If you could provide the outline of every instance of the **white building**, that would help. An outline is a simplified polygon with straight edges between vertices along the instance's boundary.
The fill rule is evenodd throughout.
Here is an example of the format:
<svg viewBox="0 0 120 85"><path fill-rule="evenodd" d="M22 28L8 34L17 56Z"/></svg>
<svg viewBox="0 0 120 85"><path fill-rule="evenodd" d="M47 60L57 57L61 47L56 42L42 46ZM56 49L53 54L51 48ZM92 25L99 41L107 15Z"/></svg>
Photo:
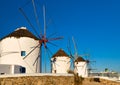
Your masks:
<svg viewBox="0 0 120 85"><path fill-rule="evenodd" d="M39 47L34 50L34 51L29 54L30 51L34 49L34 47L38 45L39 43L39 41L37 37L36 37L24 27L20 27L22 28L19 28L10 34L0 40L0 65L4 66L8 65L9 66L20 66L25 68L25 73L33 73L40 72L40 61L38 58L38 64L37 61L34 65L34 63L39 54L40 47L39 49ZM29 55L27 57L26 56L28 53ZM25 57L27 58L23 59ZM2 68L2 67L0 68L1 70ZM11 72L13 72L12 70Z"/></svg>
<svg viewBox="0 0 120 85"><path fill-rule="evenodd" d="M25 73L26 70L25 67L24 67L17 65L10 65L4 64L0 64L0 75L8 74L12 74Z"/></svg>
<svg viewBox="0 0 120 85"><path fill-rule="evenodd" d="M61 49L53 55L51 59L52 65L52 73L68 73L68 70L70 70L70 57Z"/></svg>
<svg viewBox="0 0 120 85"><path fill-rule="evenodd" d="M74 65L75 66L74 71L76 73L78 73L78 75L84 77L88 77L88 70L87 61L82 58L83 57L79 57L75 60Z"/></svg>

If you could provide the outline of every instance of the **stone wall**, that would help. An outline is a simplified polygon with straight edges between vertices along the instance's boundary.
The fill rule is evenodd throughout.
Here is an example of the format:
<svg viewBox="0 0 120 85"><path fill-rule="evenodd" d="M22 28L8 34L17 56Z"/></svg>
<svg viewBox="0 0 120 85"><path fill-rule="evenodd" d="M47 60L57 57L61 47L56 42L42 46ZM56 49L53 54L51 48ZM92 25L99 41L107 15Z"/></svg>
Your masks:
<svg viewBox="0 0 120 85"><path fill-rule="evenodd" d="M53 75L44 75L40 76L42 75L37 76L31 75L33 76L18 76L17 78L17 75L13 77L0 77L0 85L74 85L74 76L67 76L61 75L57 76Z"/></svg>
<svg viewBox="0 0 120 85"><path fill-rule="evenodd" d="M101 78L85 78L83 82L89 81L90 82L97 82L101 85L120 85L120 81L114 81Z"/></svg>
<svg viewBox="0 0 120 85"><path fill-rule="evenodd" d="M0 75L0 85L120 85L120 82L118 81L113 81L105 79L99 78L85 78L79 77L75 75L69 74L41 74L37 73L39 74L35 73L37 74L23 74L7 75Z"/></svg>
<svg viewBox="0 0 120 85"><path fill-rule="evenodd" d="M113 81L104 79L100 79L100 82L105 85L120 85L120 82L116 81Z"/></svg>

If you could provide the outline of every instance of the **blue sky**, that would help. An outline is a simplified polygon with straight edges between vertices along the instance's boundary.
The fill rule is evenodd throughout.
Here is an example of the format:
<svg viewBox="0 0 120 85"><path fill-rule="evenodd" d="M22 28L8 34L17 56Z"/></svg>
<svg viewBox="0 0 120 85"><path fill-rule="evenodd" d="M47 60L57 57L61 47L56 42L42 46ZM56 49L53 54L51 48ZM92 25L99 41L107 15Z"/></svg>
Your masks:
<svg viewBox="0 0 120 85"><path fill-rule="evenodd" d="M86 51L91 54L90 58L91 60L95 60L96 62L97 63L93 63L93 67L97 68L97 71L101 71L105 69L106 68L110 68L108 69L120 72L120 63L119 65L120 59L120 4L119 6L120 2L119 0L35 0L35 1L37 8L38 16L43 30L43 18L42 5L44 4L46 8L46 21L48 25L47 34L49 35L55 32L59 33L56 35L60 36L64 36L64 38L65 39L53 42L59 46L57 47L51 45L48 45L54 54L59 48L63 48L66 52L68 52L67 47L69 37L71 40L71 46L72 48L73 49L72 36L74 36L74 38L77 44L78 54L82 54ZM37 28L34 15L33 12L33 8L31 3L30 0L0 0L0 38L2 38L3 37L17 28L22 26L26 26L29 30L35 34L33 30L29 25L26 20L23 16L18 9L21 7L30 19L33 24L39 32L39 28ZM72 51L74 55L74 49L73 51L72 49Z"/></svg>

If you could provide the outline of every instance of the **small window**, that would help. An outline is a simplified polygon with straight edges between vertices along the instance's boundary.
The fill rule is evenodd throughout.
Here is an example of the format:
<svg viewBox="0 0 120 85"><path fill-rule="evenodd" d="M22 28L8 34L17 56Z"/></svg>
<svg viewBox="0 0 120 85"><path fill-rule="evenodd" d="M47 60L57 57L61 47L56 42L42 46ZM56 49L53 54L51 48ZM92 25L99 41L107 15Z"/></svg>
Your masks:
<svg viewBox="0 0 120 85"><path fill-rule="evenodd" d="M21 51L21 56L26 56L26 51Z"/></svg>
<svg viewBox="0 0 120 85"><path fill-rule="evenodd" d="M56 73L56 70L54 70L54 73Z"/></svg>
<svg viewBox="0 0 120 85"><path fill-rule="evenodd" d="M4 73L0 73L2 75L6 74Z"/></svg>
<svg viewBox="0 0 120 85"><path fill-rule="evenodd" d="M20 73L25 73L26 72L26 68L25 67L21 67L20 69Z"/></svg>

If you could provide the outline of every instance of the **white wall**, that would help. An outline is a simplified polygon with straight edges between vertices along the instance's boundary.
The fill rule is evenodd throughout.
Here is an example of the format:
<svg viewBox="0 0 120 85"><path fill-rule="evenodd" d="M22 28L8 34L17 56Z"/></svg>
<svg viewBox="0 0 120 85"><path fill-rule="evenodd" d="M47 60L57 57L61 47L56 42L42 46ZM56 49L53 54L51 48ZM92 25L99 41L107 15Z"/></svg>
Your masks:
<svg viewBox="0 0 120 85"><path fill-rule="evenodd" d="M79 62L77 63L76 61L75 63L75 70L74 68L75 73L78 73L78 75L84 77L88 77L88 72L87 63L83 61Z"/></svg>
<svg viewBox="0 0 120 85"><path fill-rule="evenodd" d="M26 73L35 73L36 71L36 65L33 66L33 64L35 60L38 56L39 50L41 48L38 48L31 53L28 57L23 60L23 56L21 56L21 51L26 51L26 54L28 54L33 48L39 44L39 41L37 40L31 39L33 38L25 37L18 38L12 37L11 38L9 37L4 39L1 41L1 55L0 62L1 60L0 64L11 64L9 65L13 64L22 66L26 68ZM40 67L40 63L39 65L38 67ZM41 68L37 68L39 69Z"/></svg>
<svg viewBox="0 0 120 85"><path fill-rule="evenodd" d="M67 71L70 70L70 58L65 56L66 57L61 56L63 57L53 57L57 59L56 60L55 63L52 63L52 74L53 72L54 74L56 69L56 73L68 73ZM53 58L52 59L53 61Z"/></svg>
<svg viewBox="0 0 120 85"><path fill-rule="evenodd" d="M10 65L0 65L0 74L4 73L7 74L11 74L11 70L12 70Z"/></svg>
<svg viewBox="0 0 120 85"><path fill-rule="evenodd" d="M0 64L1 62L1 40L0 42Z"/></svg>
<svg viewBox="0 0 120 85"><path fill-rule="evenodd" d="M22 72L20 70L22 67L18 65L10 65L4 64L0 64L0 75L5 74L20 74Z"/></svg>

